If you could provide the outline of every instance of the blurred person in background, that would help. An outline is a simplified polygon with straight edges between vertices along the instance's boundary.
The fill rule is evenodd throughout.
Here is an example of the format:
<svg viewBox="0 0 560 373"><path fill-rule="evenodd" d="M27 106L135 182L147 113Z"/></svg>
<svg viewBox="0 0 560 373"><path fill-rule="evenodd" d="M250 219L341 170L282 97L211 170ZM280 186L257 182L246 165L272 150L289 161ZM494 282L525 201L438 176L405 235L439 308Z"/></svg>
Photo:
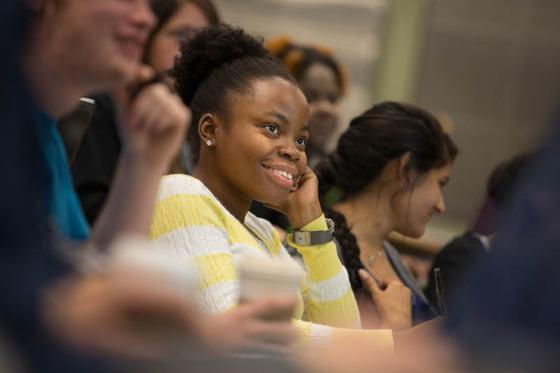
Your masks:
<svg viewBox="0 0 560 373"><path fill-rule="evenodd" d="M557 298L560 287L560 273L557 268L560 258L558 243L560 239L559 221L560 201L558 193L560 185L560 133L557 119L554 134L546 147L540 151L528 170L523 172L513 195L504 211L491 248L472 272L468 274L449 307L448 333L460 346L470 366L470 371L489 372L551 372L558 370L558 350L560 346L560 303Z"/></svg>
<svg viewBox="0 0 560 373"><path fill-rule="evenodd" d="M119 157L122 151L123 143L122 134L119 133L115 118L116 108L111 94L94 95L95 105L93 116L86 128L77 151L72 160L72 173L75 187L88 222L92 224L96 221L106 201L115 176ZM179 46L181 42L188 39L199 29L210 26L216 26L221 22L214 4L209 0L154 0L149 3L156 17L156 22L146 41L141 61L152 68L171 88L173 83L167 74L179 52ZM180 156L176 158L170 167L173 172L189 171L192 167L189 150L183 142Z"/></svg>
<svg viewBox="0 0 560 373"><path fill-rule="evenodd" d="M347 130L342 134L334 151L317 169L322 200L327 215L336 222L335 236L339 244L340 255L350 275L350 280L361 310L365 327L383 327L388 320L393 328L404 329L411 326L411 315L415 324L437 316L422 289L402 261L396 249L387 242L388 236L393 230L410 237L421 237L432 214L442 214L445 210L443 189L450 179L451 168L458 151L456 147L434 116L420 108L412 105L393 102L384 102L374 106L351 121ZM369 295L363 285L364 280L370 283L377 283L377 289Z"/></svg>
<svg viewBox="0 0 560 373"><path fill-rule="evenodd" d="M493 234L485 235L471 230L456 238L443 247L434 260L429 275L429 281L426 291L426 295L432 304L437 307L444 306L448 302L452 302L465 277L475 266L478 262L490 249L492 242L495 238L497 225L503 216L517 188L520 181L524 180L533 161L536 157L536 153L529 153L518 155L497 165L488 178L486 189L486 195L496 214ZM437 267L440 271L441 277L442 294L438 297L434 272ZM440 313L444 311L439 309Z"/></svg>

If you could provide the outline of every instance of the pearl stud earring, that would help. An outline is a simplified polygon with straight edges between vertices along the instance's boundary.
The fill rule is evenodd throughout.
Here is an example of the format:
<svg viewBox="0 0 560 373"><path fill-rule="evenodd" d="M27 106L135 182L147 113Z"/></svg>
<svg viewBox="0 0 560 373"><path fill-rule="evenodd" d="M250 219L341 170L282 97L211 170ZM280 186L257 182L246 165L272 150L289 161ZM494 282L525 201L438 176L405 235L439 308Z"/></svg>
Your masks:
<svg viewBox="0 0 560 373"><path fill-rule="evenodd" d="M212 145L212 141L210 140L206 140L206 144L207 146L211 146Z"/></svg>

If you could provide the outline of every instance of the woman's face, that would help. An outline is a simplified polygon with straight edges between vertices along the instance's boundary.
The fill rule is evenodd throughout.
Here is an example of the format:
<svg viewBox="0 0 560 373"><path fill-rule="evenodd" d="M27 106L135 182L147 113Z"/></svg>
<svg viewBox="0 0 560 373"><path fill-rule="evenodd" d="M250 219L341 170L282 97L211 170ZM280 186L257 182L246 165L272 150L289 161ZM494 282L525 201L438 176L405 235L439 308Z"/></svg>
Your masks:
<svg viewBox="0 0 560 373"><path fill-rule="evenodd" d="M443 194L443 189L450 179L451 163L445 166L430 170L425 174L418 176L415 183L405 191L398 194L393 205L397 216L397 227L394 229L406 236L414 238L419 238L424 234L427 223L434 214L442 214L445 210L445 204Z"/></svg>
<svg viewBox="0 0 560 373"><path fill-rule="evenodd" d="M339 124L339 118L338 103L340 96L340 91L335 73L332 68L322 63L314 63L309 66L304 73L299 84L307 99L310 109L310 117L309 121L310 133L310 147L322 151L326 151L325 148L335 134Z"/></svg>
<svg viewBox="0 0 560 373"><path fill-rule="evenodd" d="M236 192L240 197L274 205L278 205L285 201L291 189L296 185L298 178L306 169L306 160L305 147L309 135L307 127L308 117L308 108L306 100L300 89L282 78L256 79L247 94L230 95L229 100L229 110L221 125L217 126L215 137L213 172L218 172L220 179L227 183L226 187Z"/></svg>
<svg viewBox="0 0 560 373"><path fill-rule="evenodd" d="M209 22L201 9L191 2L185 2L179 9L162 27L153 38L148 56L148 64L157 72L163 72L172 68L175 58L179 53L180 42L191 37L196 30L205 27L209 26Z"/></svg>
<svg viewBox="0 0 560 373"><path fill-rule="evenodd" d="M146 40L155 22L148 0L126 1L109 0L103 1L91 1L69 0L57 2L52 1L44 1L46 9L36 20L36 28L33 33L32 54L38 54L48 64L61 64L67 73L58 80L65 80L73 85L74 89L81 88L82 92L114 89L116 85L124 83L135 76Z"/></svg>

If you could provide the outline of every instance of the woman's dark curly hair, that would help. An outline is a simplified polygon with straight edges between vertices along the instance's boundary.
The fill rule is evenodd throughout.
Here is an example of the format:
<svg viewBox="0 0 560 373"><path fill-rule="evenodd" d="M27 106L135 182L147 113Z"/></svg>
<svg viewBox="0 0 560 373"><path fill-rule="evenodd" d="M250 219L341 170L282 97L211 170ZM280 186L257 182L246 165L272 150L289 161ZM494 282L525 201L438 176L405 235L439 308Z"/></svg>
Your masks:
<svg viewBox="0 0 560 373"><path fill-rule="evenodd" d="M326 215L333 214L328 211L333 202L327 203L328 195L336 191L338 199L343 200L359 194L378 178L388 163L406 154L410 154L410 162L407 166L408 171L415 171L420 176L431 170L445 165L453 161L458 153L458 149L450 138L443 130L438 120L428 112L413 105L394 102L384 102L374 106L361 115L352 120L349 127L341 136L334 152L318 166L319 192L323 206L327 211ZM342 247L342 259L349 271L353 290L363 287L356 272L362 267L359 257L359 250L356 241L345 221L342 225L340 220L345 218L335 214L341 227L336 236Z"/></svg>
<svg viewBox="0 0 560 373"><path fill-rule="evenodd" d="M205 29L196 34L192 39L182 44L180 57L176 60L175 65L171 72L171 76L175 79L176 90L185 103L191 108L193 117L191 122L197 125L204 113L215 113L227 117L229 106L228 99L232 93L243 94L248 93L254 80L278 77L296 84L296 82L280 63L270 55L263 45L262 41L246 33L242 29L224 25L218 27ZM189 140L196 163L200 149L200 137L197 129L189 131Z"/></svg>

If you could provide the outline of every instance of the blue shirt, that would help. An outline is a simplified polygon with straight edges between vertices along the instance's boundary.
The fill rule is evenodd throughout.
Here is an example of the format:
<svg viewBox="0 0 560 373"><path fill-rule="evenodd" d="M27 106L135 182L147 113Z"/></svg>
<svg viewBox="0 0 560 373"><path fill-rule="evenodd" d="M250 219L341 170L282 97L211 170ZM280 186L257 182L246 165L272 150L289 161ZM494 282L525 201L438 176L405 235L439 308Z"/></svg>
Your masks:
<svg viewBox="0 0 560 373"><path fill-rule="evenodd" d="M39 141L49 180L46 201L48 214L57 232L66 238L73 240L84 240L88 238L90 230L82 210L72 182L68 161L63 143L56 126L56 121L46 113L36 110L34 114L36 122L39 127Z"/></svg>

